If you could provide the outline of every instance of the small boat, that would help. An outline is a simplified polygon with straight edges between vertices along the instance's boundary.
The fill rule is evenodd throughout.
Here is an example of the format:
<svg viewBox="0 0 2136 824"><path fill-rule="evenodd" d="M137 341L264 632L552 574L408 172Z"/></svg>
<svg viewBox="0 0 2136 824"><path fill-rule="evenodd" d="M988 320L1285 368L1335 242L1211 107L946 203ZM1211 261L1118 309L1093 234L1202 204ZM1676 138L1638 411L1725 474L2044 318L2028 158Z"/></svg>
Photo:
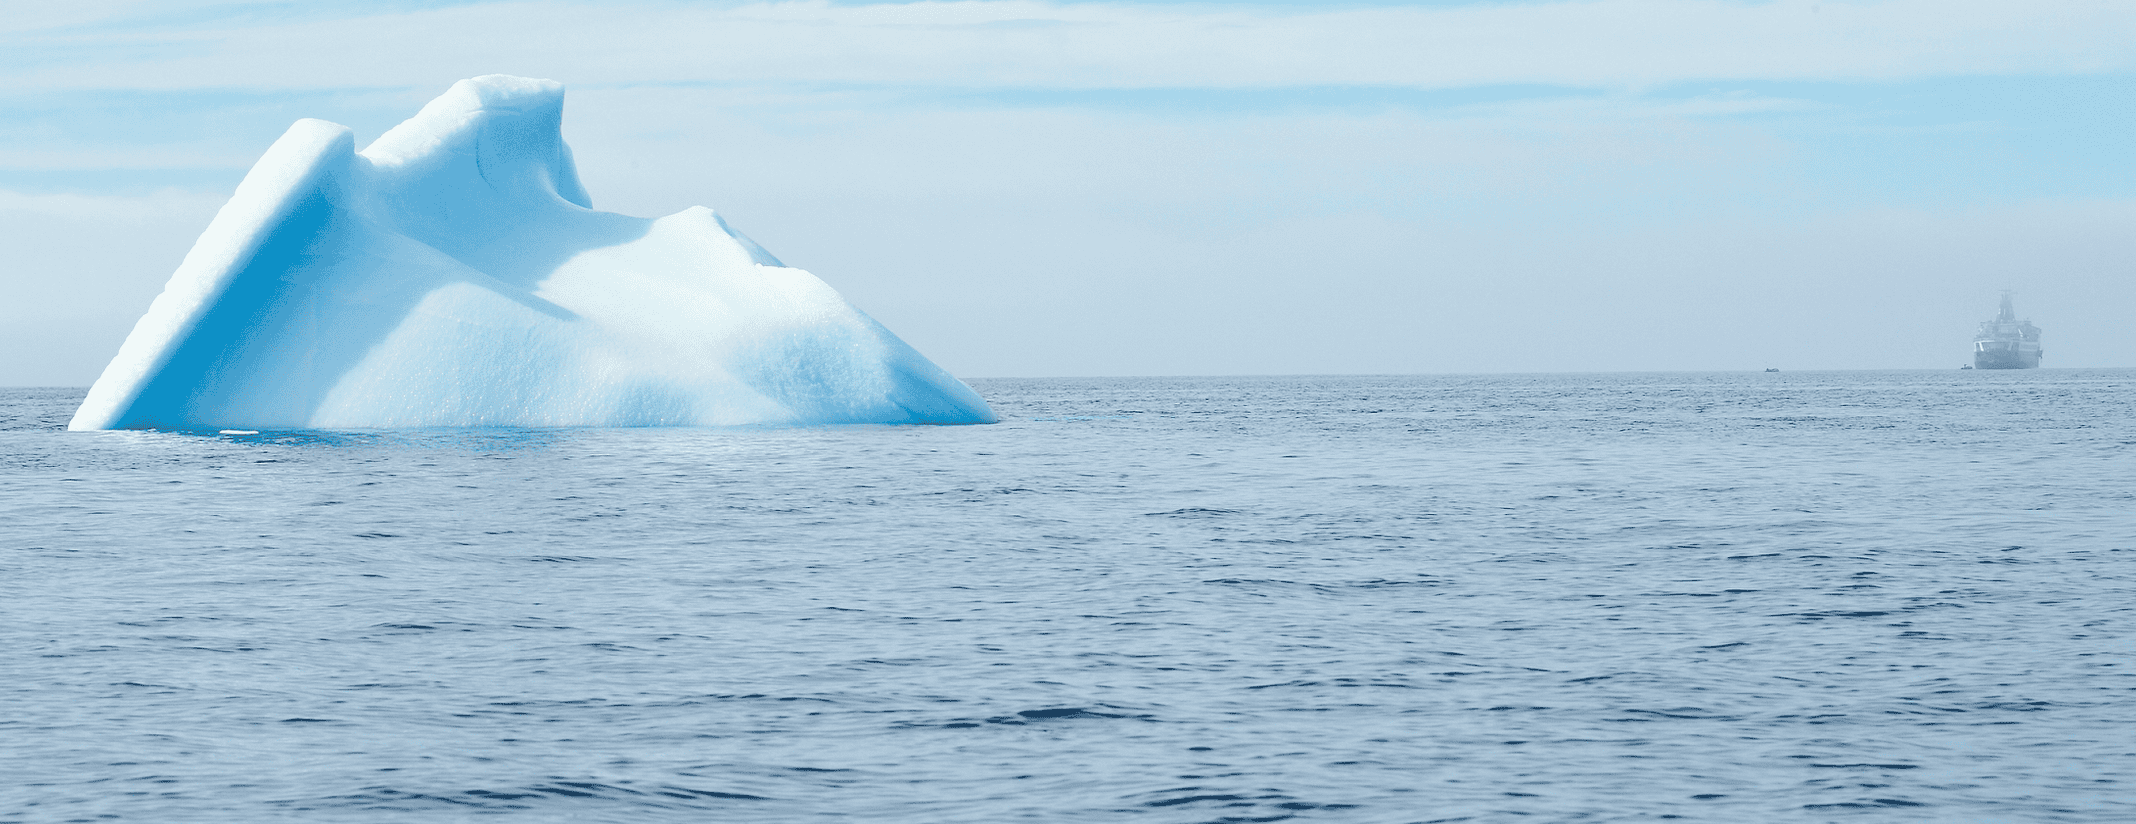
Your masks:
<svg viewBox="0 0 2136 824"><path fill-rule="evenodd" d="M1779 369L1775 368L1767 368L1763 370L1768 373L1776 373L1780 371Z"/></svg>

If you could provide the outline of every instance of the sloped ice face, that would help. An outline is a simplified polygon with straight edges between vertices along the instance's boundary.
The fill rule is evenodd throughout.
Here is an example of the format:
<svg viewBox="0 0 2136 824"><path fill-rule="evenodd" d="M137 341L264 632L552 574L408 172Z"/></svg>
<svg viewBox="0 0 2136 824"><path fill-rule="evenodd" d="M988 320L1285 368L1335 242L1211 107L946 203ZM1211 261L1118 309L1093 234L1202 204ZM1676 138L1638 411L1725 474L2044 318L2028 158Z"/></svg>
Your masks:
<svg viewBox="0 0 2136 824"><path fill-rule="evenodd" d="M803 270L788 268L704 207L650 220L592 210L560 133L563 88L554 82L494 75L462 81L359 153L348 128L318 120L299 120L259 161L189 254L85 399L69 428L338 428L495 425L596 426L993 422L985 401Z"/></svg>

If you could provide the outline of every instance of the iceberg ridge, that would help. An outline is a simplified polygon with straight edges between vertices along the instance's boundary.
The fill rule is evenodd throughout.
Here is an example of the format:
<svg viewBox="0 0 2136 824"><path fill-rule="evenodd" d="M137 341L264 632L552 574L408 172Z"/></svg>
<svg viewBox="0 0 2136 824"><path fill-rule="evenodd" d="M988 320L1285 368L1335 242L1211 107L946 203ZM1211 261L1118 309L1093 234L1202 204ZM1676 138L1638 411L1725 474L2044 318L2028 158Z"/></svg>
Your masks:
<svg viewBox="0 0 2136 824"><path fill-rule="evenodd" d="M593 210L560 132L564 87L553 81L491 75L463 81L357 153L350 129L320 120L299 120L263 155L191 250L91 390L68 427L77 430L132 428L346 428L436 426L598 426L992 422L996 418L980 397L803 270L790 268L703 206L653 220Z"/></svg>

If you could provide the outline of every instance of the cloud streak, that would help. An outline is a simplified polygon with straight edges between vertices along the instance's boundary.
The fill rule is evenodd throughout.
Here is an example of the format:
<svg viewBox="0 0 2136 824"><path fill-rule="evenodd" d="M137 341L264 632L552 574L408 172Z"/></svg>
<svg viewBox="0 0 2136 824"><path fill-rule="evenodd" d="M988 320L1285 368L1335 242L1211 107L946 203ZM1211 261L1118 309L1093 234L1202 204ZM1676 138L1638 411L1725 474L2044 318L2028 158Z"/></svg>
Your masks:
<svg viewBox="0 0 2136 824"><path fill-rule="evenodd" d="M2136 5L2108 0L2067 0L2048 5L2004 0L1888 0L1884 2L1667 0L1619 0L1309 11L1279 9L974 0L850 6L816 2L746 4L508 2L322 19L129 28L122 12L99 23L49 27L0 35L0 51L15 52L7 83L18 91L102 89L410 87L487 71L570 76L576 84L783 83L1069 89L1132 88L1254 88L1337 85L1449 88L1516 82L1628 89L1695 80L1906 80L1958 75L2099 73L2136 69Z"/></svg>

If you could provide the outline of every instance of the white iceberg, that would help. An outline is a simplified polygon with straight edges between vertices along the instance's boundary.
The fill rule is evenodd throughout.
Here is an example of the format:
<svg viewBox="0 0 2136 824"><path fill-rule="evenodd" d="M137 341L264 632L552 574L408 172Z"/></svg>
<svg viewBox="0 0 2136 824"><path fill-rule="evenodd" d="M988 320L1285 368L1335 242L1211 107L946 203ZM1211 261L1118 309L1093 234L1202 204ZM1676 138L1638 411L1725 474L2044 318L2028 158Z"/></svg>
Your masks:
<svg viewBox="0 0 2136 824"><path fill-rule="evenodd" d="M593 211L560 133L563 87L556 82L494 75L462 81L359 153L346 126L300 119L254 166L131 333L71 421L70 429L162 428L247 429L448 426L600 426L994 422L983 399L804 271L789 268L702 206L654 220Z"/></svg>

